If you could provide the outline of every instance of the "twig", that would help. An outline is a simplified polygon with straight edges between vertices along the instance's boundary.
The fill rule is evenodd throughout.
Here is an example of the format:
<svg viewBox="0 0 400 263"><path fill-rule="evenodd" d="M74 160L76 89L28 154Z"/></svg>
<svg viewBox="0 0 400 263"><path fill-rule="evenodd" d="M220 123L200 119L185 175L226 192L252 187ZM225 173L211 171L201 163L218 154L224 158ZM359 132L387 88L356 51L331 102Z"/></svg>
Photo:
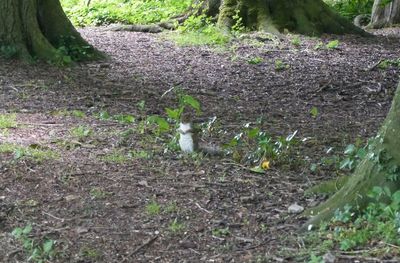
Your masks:
<svg viewBox="0 0 400 263"><path fill-rule="evenodd" d="M149 246L157 239L158 239L159 236L157 235L147 240L141 245L135 249L131 254L130 252L130 256L132 256L136 254L138 252L143 248L147 246Z"/></svg>
<svg viewBox="0 0 400 263"><path fill-rule="evenodd" d="M365 69L365 71L370 71L374 70L378 65L379 67L379 65L383 60L384 59L380 59L379 61L374 64L370 67Z"/></svg>
<svg viewBox="0 0 400 263"><path fill-rule="evenodd" d="M209 211L204 208L203 208L197 203L194 204L201 210L209 214L213 213Z"/></svg>

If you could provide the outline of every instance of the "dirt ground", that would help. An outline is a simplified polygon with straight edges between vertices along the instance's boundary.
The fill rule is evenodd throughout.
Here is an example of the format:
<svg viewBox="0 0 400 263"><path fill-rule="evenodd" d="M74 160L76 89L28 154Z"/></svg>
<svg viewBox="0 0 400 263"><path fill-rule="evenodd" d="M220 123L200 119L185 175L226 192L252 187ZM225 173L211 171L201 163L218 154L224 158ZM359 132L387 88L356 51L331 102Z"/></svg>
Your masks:
<svg viewBox="0 0 400 263"><path fill-rule="evenodd" d="M399 29L376 32L376 37L367 39L354 36L325 36L320 39L290 36L268 40L254 35L233 42L224 48L190 47L177 46L162 35L127 32L111 32L96 28L81 29L82 35L110 58L105 61L84 63L68 68L60 68L42 63L30 65L15 61L0 59L0 113L16 113L18 126L0 130L0 143L12 143L55 153L53 157L40 160L33 158L16 158L17 153L0 153L0 256L1 262L25 262L31 254L10 234L16 227L33 226L28 238L39 245L49 239L55 240L54 257L47 262L303 262L308 260L307 243L296 231L305 220L302 215L288 213L288 207L296 203L308 209L324 199L320 197L306 197L303 191L322 180L336 177L338 171L332 167L310 171L310 165L321 162L330 146L339 155L347 145L360 138L364 141L375 134L389 108L398 80L400 68L391 65L383 69L376 66L379 61L400 58ZM297 149L296 162L273 166L263 174L252 173L245 164L236 164L231 157L189 157L173 151L166 152L164 143L151 131L140 132L140 121L151 115L164 115L164 108L177 104L173 91L161 96L175 85L202 102L203 117L217 117L219 132L211 135L209 140L219 144L226 143L247 123L263 118L262 127L272 135L287 135L297 130L299 140L307 138ZM98 118L100 111L112 115L130 114L137 119L132 124ZM91 132L80 137L71 131L78 126L90 127ZM357 262L337 251L333 251L338 262ZM325 48L328 42L338 39L340 45L335 49ZM276 60L280 60L289 68L276 70ZM116 153L129 153L129 158L121 160ZM263 58L259 64L248 63L253 58ZM309 114L314 106L319 114Z"/></svg>

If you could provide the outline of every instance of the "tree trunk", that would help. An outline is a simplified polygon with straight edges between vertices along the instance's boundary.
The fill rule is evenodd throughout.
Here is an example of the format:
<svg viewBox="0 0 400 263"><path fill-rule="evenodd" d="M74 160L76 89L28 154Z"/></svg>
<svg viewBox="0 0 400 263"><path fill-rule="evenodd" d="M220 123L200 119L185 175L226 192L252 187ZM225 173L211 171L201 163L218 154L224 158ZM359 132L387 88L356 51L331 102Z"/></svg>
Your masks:
<svg viewBox="0 0 400 263"><path fill-rule="evenodd" d="M72 47L74 50L81 48L92 55L92 58L97 58L102 56L99 52L94 49L83 39L70 22L63 11L61 6L59 0L0 0L0 47L12 47L18 57L28 59L35 57L49 61L57 62L64 55L69 55L60 53L58 48L63 47L65 51Z"/></svg>
<svg viewBox="0 0 400 263"><path fill-rule="evenodd" d="M378 134L369 145L367 154L357 167L354 173L343 187L328 200L317 207L305 212L313 217L304 225L305 230L310 225L317 225L322 221L330 220L337 209L341 209L346 205L350 205L354 208L359 209L363 209L371 200L367 196L374 186L387 187L392 191L400 189L400 130L400 84L399 84L389 112Z"/></svg>
<svg viewBox="0 0 400 263"><path fill-rule="evenodd" d="M319 35L323 33L343 34L345 33L362 34L366 34L363 30L355 26L349 21L335 13L322 0L206 0L201 7L208 13L215 12L217 6L219 6L219 13L218 24L223 28L228 30L237 22L236 17L241 17L243 25L253 30L260 30L275 33L287 31L308 35ZM210 7L208 9L203 7Z"/></svg>
<svg viewBox="0 0 400 263"><path fill-rule="evenodd" d="M400 0L394 0L386 4L385 5L385 0L375 0L373 5L370 25L369 23L368 28L375 28L375 29L389 26L400 23Z"/></svg>

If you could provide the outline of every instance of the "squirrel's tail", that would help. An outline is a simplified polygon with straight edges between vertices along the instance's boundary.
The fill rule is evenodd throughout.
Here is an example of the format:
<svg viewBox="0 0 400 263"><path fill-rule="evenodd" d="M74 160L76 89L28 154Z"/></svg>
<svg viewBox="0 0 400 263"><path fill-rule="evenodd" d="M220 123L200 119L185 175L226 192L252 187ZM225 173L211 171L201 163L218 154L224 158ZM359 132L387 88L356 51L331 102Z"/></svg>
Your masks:
<svg viewBox="0 0 400 263"><path fill-rule="evenodd" d="M201 144L198 146L198 150L203 153L209 155L216 156L220 156L224 155L224 152L222 148L218 146L214 145L207 145Z"/></svg>

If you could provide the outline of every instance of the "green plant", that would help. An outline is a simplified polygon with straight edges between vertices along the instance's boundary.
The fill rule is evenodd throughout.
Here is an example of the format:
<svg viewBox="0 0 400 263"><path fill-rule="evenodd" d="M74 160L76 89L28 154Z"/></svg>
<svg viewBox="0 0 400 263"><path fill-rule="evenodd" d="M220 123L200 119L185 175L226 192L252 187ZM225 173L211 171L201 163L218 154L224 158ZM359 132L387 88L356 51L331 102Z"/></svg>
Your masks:
<svg viewBox="0 0 400 263"><path fill-rule="evenodd" d="M17 240L22 243L23 250L27 257L27 261L31 261L39 263L43 263L51 261L54 257L56 252L55 249L55 241L50 239L46 239L45 241L41 242L33 239L30 236L32 229L32 225L28 224L23 228L18 227L13 230L11 234Z"/></svg>
<svg viewBox="0 0 400 263"><path fill-rule="evenodd" d="M70 134L74 137L80 140L82 140L88 137L93 133L92 129L86 126L81 125L70 129Z"/></svg>
<svg viewBox="0 0 400 263"><path fill-rule="evenodd" d="M16 116L16 114L0 114L0 129L13 128L17 127Z"/></svg>
<svg viewBox="0 0 400 263"><path fill-rule="evenodd" d="M184 231L185 227L186 226L182 223L179 223L176 217L170 224L169 226L169 230L173 233L176 234Z"/></svg>
<svg viewBox="0 0 400 263"><path fill-rule="evenodd" d="M289 68L290 67L289 65L285 63L281 60L277 59L279 60L275 60L275 70L277 71L281 71Z"/></svg>
<svg viewBox="0 0 400 263"><path fill-rule="evenodd" d="M310 110L310 115L311 113L312 118L316 118L319 114L319 111L317 107L313 106Z"/></svg>
<svg viewBox="0 0 400 263"><path fill-rule="evenodd" d="M348 17L346 18L352 19L356 16L360 14L367 14L371 13L372 8L374 1L375 0L325 0L325 2L331 6L339 13L343 16Z"/></svg>
<svg viewBox="0 0 400 263"><path fill-rule="evenodd" d="M232 17L232 18L234 22L233 26L231 28L232 33L236 35L246 32L246 28L243 23L243 18L240 14L240 10L236 9L235 12L235 13Z"/></svg>
<svg viewBox="0 0 400 263"><path fill-rule="evenodd" d="M151 201L151 202L147 204L145 209L148 215L149 214L150 216L154 216L159 214L161 210L161 206L154 200Z"/></svg>
<svg viewBox="0 0 400 263"><path fill-rule="evenodd" d="M3 58L10 59L16 57L18 53L16 46L12 45L1 45L1 42L0 45L0 57L5 57Z"/></svg>
<svg viewBox="0 0 400 263"><path fill-rule="evenodd" d="M345 170L353 171L354 169L362 159L366 156L367 152L367 144L363 147L358 146L360 145L348 144L344 152L344 154L345 158L340 162L339 167L340 169Z"/></svg>
<svg viewBox="0 0 400 263"><path fill-rule="evenodd" d="M225 236L229 236L231 234L229 228L230 227L227 227L223 228L217 228L213 230L212 231L212 235L215 236L220 237Z"/></svg>
<svg viewBox="0 0 400 263"><path fill-rule="evenodd" d="M237 133L234 138L224 147L235 156L235 153L241 152L245 152L245 156L240 156L240 159L244 159L245 162L252 164L259 164L251 171L258 172L264 172L265 169L269 169L270 161L278 162L282 162L289 157L289 153L292 146L298 142L295 138L297 131L292 133L287 136L278 136L274 138L258 127L251 127L249 123L244 125L244 130ZM263 162L268 162L267 166L263 167Z"/></svg>
<svg viewBox="0 0 400 263"><path fill-rule="evenodd" d="M338 48L340 43L339 40L334 40L332 41L331 41L326 44L326 48L329 49L336 49Z"/></svg>
<svg viewBox="0 0 400 263"><path fill-rule="evenodd" d="M292 45L296 46L294 47L299 47L301 45L301 41L300 37L296 35L296 36L293 37L291 41Z"/></svg>
<svg viewBox="0 0 400 263"><path fill-rule="evenodd" d="M25 158L27 158L40 162L44 160L54 159L58 158L58 155L54 152L50 150L46 149L41 149L40 145L33 144L29 146L22 146L14 144L6 143L0 143L0 153L10 153L14 155L14 159L17 160Z"/></svg>
<svg viewBox="0 0 400 263"><path fill-rule="evenodd" d="M263 62L263 58L259 57L253 57L255 58L250 58L248 61L249 64L259 64Z"/></svg>

